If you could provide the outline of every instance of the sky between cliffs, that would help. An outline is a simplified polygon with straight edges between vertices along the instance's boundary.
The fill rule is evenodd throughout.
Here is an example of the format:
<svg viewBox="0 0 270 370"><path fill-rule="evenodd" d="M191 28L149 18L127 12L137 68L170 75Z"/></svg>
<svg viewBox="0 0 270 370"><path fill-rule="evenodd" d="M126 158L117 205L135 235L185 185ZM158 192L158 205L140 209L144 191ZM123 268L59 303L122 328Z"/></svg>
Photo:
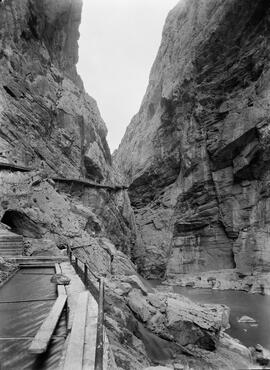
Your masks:
<svg viewBox="0 0 270 370"><path fill-rule="evenodd" d="M161 39L162 29L168 12L175 6L178 0L84 0L80 30L78 71L82 77L87 92L96 99L102 116L108 126L108 142L112 152L117 148L132 117L138 110L147 86L150 70L156 56Z"/></svg>

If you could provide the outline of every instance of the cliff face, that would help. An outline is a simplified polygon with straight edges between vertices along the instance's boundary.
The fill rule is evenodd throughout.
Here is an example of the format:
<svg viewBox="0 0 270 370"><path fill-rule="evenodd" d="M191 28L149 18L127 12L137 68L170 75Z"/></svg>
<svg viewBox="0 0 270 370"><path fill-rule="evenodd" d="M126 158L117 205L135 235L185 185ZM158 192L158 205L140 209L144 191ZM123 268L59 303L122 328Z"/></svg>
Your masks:
<svg viewBox="0 0 270 370"><path fill-rule="evenodd" d="M265 272L270 270L269 226L270 140L269 111L270 105L270 49L269 45L270 3L264 0L192 0L180 2L170 13L164 28L161 46L151 71L149 84L139 112L132 120L115 156L116 165L123 170L130 183L129 193L136 215L136 223L141 240L135 256L146 276L173 275L203 271L235 268L244 273Z"/></svg>
<svg viewBox="0 0 270 370"><path fill-rule="evenodd" d="M106 140L107 129L101 117L95 100L86 94L82 83L76 71L76 65L78 57L78 38L82 4L82 0L5 0L0 3L0 201L0 229L7 228L23 237L24 247L23 255L66 255L66 246L75 247L92 271L107 277L115 270L118 275L118 265L132 265L128 258L131 253L135 242L134 218L126 190L122 188L119 180L120 176L111 168L111 156ZM13 267L2 262L0 266L0 279ZM120 353L124 347L116 337L115 352ZM146 353L143 360L148 364ZM117 324L117 316L113 313L115 319ZM136 355L136 351L131 344L132 349ZM132 337L132 331L127 333ZM108 330L110 340L112 335ZM134 362L132 355L130 362Z"/></svg>
<svg viewBox="0 0 270 370"><path fill-rule="evenodd" d="M74 248L74 253L85 261L91 271L105 279L105 325L118 368L136 370L146 368L153 362L166 363L181 362L187 349L180 347L190 344L194 357L183 358L195 369L208 368L248 368L250 354L248 349L225 337L222 332L228 323L228 308L221 305L199 305L172 293L150 293L139 278L135 265L129 260L141 250L135 248L136 232L134 217L127 192L120 182L120 176L111 166L111 157L106 141L106 128L94 100L85 93L82 83L76 71L78 30L81 10L81 0L5 0L0 3L0 74L2 82L0 86L0 230L5 228L24 237L24 255L66 255L66 247ZM144 255L150 271L161 272L166 268L171 240L185 239L187 230L182 235L180 229L171 227L182 223L177 219L183 198L192 185L182 192L177 184L183 181L198 182L193 167L178 179L180 164L184 169L184 157L178 145L187 119L181 112L186 112L186 106L180 104L178 95L174 106L170 96L162 97L163 82L159 79L161 67L158 62L152 73L159 82L151 104L146 103L153 93L150 88L139 117L145 115L156 123L156 127L149 125L148 139L160 135L151 148L134 146L134 152L144 151L143 161L137 160L129 173L134 180L131 187L132 200L138 211L137 224L142 232L139 246L144 250L148 247L151 253ZM206 168L209 163L197 149L193 152L186 143L186 157L200 160ZM4 271L10 271L13 267L0 260L0 280ZM178 106L184 122L177 124L174 117ZM97 281L92 276L91 285L91 294L97 293ZM226 347L211 353L216 347L217 341ZM162 53L166 66L167 58L165 49ZM192 201L192 195L186 195L187 203ZM145 195L140 199L140 191ZM171 76L176 73L172 68Z"/></svg>
<svg viewBox="0 0 270 370"><path fill-rule="evenodd" d="M0 218L12 227L15 226L25 238L30 237L30 244L35 249L35 239L47 238L57 246L74 244L74 237L87 242L87 238L109 236L118 249L130 254L135 239L133 215L126 192L119 187L113 189L118 183L118 176L111 166L111 157L106 139L107 129L101 117L95 100L86 93L76 70L78 51L79 26L81 17L82 0L24 0L20 1L8 0L0 3L0 74L1 78L0 93L0 172L1 192ZM59 178L76 179L80 178L112 186L112 189L92 187L78 182L52 183L51 178ZM20 171L30 170L29 175Z"/></svg>
<svg viewBox="0 0 270 370"><path fill-rule="evenodd" d="M101 117L95 101L84 92L83 86L75 67L78 57L78 48L79 28L82 4L82 0L49 0L39 1L23 0L18 2L10 0L0 3L1 38L0 71L2 82L0 88L1 109L0 114L1 123L0 132L0 161L12 162L34 168L39 168L41 164L50 172L68 176L85 176L99 181L109 178L110 154L106 140L106 127Z"/></svg>

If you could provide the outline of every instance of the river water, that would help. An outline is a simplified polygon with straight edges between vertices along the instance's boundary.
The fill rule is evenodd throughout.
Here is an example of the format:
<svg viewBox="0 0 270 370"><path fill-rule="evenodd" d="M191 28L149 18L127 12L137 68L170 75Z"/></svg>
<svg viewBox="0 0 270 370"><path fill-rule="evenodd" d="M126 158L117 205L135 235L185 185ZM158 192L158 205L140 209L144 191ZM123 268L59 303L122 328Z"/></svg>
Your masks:
<svg viewBox="0 0 270 370"><path fill-rule="evenodd" d="M15 276L0 289L0 370L52 370L56 369L60 359L61 353L61 349L65 340L66 331L65 324L65 318L62 317L47 351L44 355L34 355L27 352L32 339L41 325L44 319L48 314L56 298L56 286L50 282L51 276L55 273L53 268L23 268L17 272Z"/></svg>
<svg viewBox="0 0 270 370"><path fill-rule="evenodd" d="M233 337L239 339L245 346L253 346L259 343L260 344L270 350L270 296L266 296L255 294L250 294L245 292L228 290L222 291L207 289L203 289L184 287L174 286L174 292L185 296L198 303L213 303L224 304L230 307L231 311L230 318L230 328L225 331ZM238 319L245 315L250 316L256 320L258 324L243 323L239 323ZM152 281L152 286L156 286L157 282Z"/></svg>

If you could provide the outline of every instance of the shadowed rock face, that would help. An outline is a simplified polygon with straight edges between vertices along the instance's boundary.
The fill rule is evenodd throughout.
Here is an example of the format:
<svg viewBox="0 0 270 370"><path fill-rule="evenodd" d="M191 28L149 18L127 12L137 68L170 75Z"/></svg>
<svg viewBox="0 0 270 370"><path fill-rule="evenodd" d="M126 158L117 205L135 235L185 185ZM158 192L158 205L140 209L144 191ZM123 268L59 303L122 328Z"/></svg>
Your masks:
<svg viewBox="0 0 270 370"><path fill-rule="evenodd" d="M139 112L131 122L115 156L116 165L123 170L130 183L130 198L136 214L136 221L141 240L135 256L140 262L141 269L146 276L176 275L182 273L234 268L246 273L270 271L269 226L269 185L270 181L269 164L270 157L269 144L270 49L269 45L270 5L268 1L262 0L247 1L243 0L181 1L170 13L165 24L161 45L150 75L150 82Z"/></svg>
<svg viewBox="0 0 270 370"><path fill-rule="evenodd" d="M111 161L110 152L106 140L107 129L101 117L95 101L85 93L82 82L76 71L76 65L78 58L78 48L77 41L79 37L78 29L80 24L82 0L44 0L40 1L28 0L17 1L10 0L0 3L1 40L0 45L0 73L1 77L0 92L0 103L1 107L0 116L0 161L11 162L31 167L38 168L42 165L47 171L66 176L77 176L82 175L98 181L107 180L112 176L109 168Z"/></svg>

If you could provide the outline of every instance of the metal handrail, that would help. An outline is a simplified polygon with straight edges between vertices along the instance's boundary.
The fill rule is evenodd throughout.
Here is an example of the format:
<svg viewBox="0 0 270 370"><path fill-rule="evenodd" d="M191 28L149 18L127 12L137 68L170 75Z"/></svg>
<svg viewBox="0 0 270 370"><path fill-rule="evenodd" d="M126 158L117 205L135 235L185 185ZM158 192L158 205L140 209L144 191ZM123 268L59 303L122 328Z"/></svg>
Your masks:
<svg viewBox="0 0 270 370"><path fill-rule="evenodd" d="M67 253L69 257L71 265L73 264L72 255L74 254L75 261L75 270L77 271L79 267L78 264L78 260L82 263L84 267L83 272L83 276L84 284L87 285L88 270L94 278L99 282L99 286L98 309L98 314L97 331L96 340L95 363L95 370L103 370L103 366L104 344L104 281L103 277L99 277L89 269L87 264L79 257L75 255L72 250L70 247L67 247Z"/></svg>

